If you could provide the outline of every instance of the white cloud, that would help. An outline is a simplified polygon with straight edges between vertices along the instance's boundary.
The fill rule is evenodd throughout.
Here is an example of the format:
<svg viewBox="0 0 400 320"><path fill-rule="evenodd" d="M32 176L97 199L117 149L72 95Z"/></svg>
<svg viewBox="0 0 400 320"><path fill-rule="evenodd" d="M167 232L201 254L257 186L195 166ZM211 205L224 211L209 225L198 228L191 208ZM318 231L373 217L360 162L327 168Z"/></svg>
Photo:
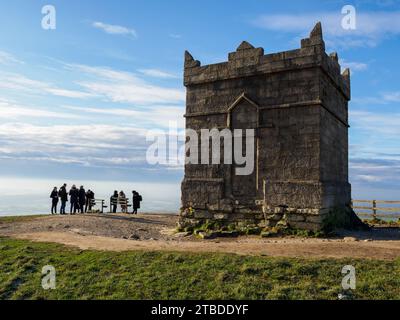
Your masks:
<svg viewBox="0 0 400 320"><path fill-rule="evenodd" d="M9 53L2 51L0 51L0 64L22 64L24 63L16 58L16 57Z"/></svg>
<svg viewBox="0 0 400 320"><path fill-rule="evenodd" d="M383 99L388 102L400 102L400 91L396 92L392 92L384 93L383 95Z"/></svg>
<svg viewBox="0 0 400 320"><path fill-rule="evenodd" d="M46 92L50 93L56 96L58 96L70 98L84 99L87 98L94 97L94 95L86 92L73 90L64 89L56 88L46 88Z"/></svg>
<svg viewBox="0 0 400 320"><path fill-rule="evenodd" d="M156 69L139 69L141 70L137 70L147 76L158 78L178 78L178 76L174 74L160 70Z"/></svg>
<svg viewBox="0 0 400 320"><path fill-rule="evenodd" d="M125 109L119 108L106 108L86 107L64 106L64 108L79 112L79 114L86 113L93 115L108 115L114 117L121 117L125 119L132 119L132 122L136 122L136 126L143 128L147 126L163 128L167 128L170 122L177 123L179 130L184 128L184 106L150 106L146 108Z"/></svg>
<svg viewBox="0 0 400 320"><path fill-rule="evenodd" d="M51 111L30 106L30 107L26 106L22 106L10 101L6 101L5 99L0 99L0 119L14 120L18 119L29 118L50 118L71 119L75 119L79 118L78 116L73 114L61 112L55 112Z"/></svg>
<svg viewBox="0 0 400 320"><path fill-rule="evenodd" d="M13 122L0 124L0 159L32 161L45 161L74 164L90 167L104 167L116 169L121 168L127 169L140 167L149 169L146 159L146 151L151 142L146 141L147 130L131 126L93 124L77 125L34 125L25 123ZM171 164L170 168L176 168L176 165ZM150 167L155 170L160 168Z"/></svg>
<svg viewBox="0 0 400 320"><path fill-rule="evenodd" d="M133 127L126 126L96 125L91 124L83 125L59 125L41 126L24 123L6 123L0 125L0 158L43 161L43 160L64 163L76 163L89 166L94 165L133 164L139 162L144 162L145 158L146 143L145 136L146 131Z"/></svg>
<svg viewBox="0 0 400 320"><path fill-rule="evenodd" d="M383 92L376 96L364 97L354 97L351 101L358 104L367 105L374 105L372 104L379 105L384 105L386 104L400 102L400 91L396 91L392 92Z"/></svg>
<svg viewBox="0 0 400 320"><path fill-rule="evenodd" d="M349 168L350 178L353 188L353 193L360 194L361 190L373 187L382 188L382 192L373 192L372 198L390 199L390 194L395 194L400 186L399 182L400 180L400 159L383 159L376 155L371 154L363 158L350 159L350 164Z"/></svg>
<svg viewBox="0 0 400 320"><path fill-rule="evenodd" d="M59 88L49 83L32 79L20 74L0 72L0 88L14 90L20 92L27 92L33 94L40 94L38 95L51 94L57 96L71 98L77 98L82 99L91 97L95 96L91 93L81 91Z"/></svg>
<svg viewBox="0 0 400 320"><path fill-rule="evenodd" d="M267 29L276 31L297 32L309 32L317 21L322 21L324 33L328 35L340 36L353 35L359 35L373 37L384 34L400 34L400 12L376 12L372 13L361 12L357 12L357 25L355 30L346 30L342 28L341 21L344 16L338 11L337 13L327 12L300 14L287 14L263 15L257 18L253 23L257 26Z"/></svg>
<svg viewBox="0 0 400 320"><path fill-rule="evenodd" d="M354 74L354 71L363 71L367 70L368 66L366 63L352 61L348 61L344 59L340 59L340 61L339 62L342 68L342 69L349 68Z"/></svg>
<svg viewBox="0 0 400 320"><path fill-rule="evenodd" d="M184 110L185 90L159 86L143 79L143 75L101 67L68 64L57 62L64 68L59 68L60 75L66 75L65 79L74 79L61 84L42 81L42 77L34 78L21 74L0 71L0 88L5 97L12 97L15 101L0 97L0 159L32 161L46 161L77 164L84 166L105 167L114 169L148 167L145 157L147 148L150 143L146 142L145 136L149 128L167 129L169 122L177 122L179 130L184 128ZM46 106L33 106L21 93L38 96ZM90 103L93 107L85 108L81 99L91 98ZM76 106L68 106L66 98L77 98L73 102ZM47 100L48 95L57 96L58 99ZM78 90L66 89L72 85ZM73 119L79 121L65 121Z"/></svg>
<svg viewBox="0 0 400 320"><path fill-rule="evenodd" d="M344 16L339 10L336 13L332 12L319 12L303 14L268 14L257 17L252 23L256 26L269 30L283 32L287 32L299 34L306 37L317 21L321 21L323 26L323 31L326 38L326 42L329 47L339 47L346 48L362 46L372 47L377 45L383 38L387 36L400 34L400 11L391 12L387 11L375 12L365 12L357 11L357 24L355 30L346 30L342 28L341 22Z"/></svg>
<svg viewBox="0 0 400 320"><path fill-rule="evenodd" d="M92 79L83 81L76 82L81 86L87 90L90 94L101 96L113 102L142 104L171 104L182 103L185 99L185 91L182 89L169 88L153 85L140 78L135 74L103 67L94 67L82 65L68 65L67 67L78 71L92 77Z"/></svg>
<svg viewBox="0 0 400 320"><path fill-rule="evenodd" d="M356 179L357 178L363 181L370 182L377 182L382 181L382 177L371 175L356 175Z"/></svg>
<svg viewBox="0 0 400 320"><path fill-rule="evenodd" d="M132 36L136 38L137 34L135 30L131 28L128 28L123 26L107 24L102 22L93 22L92 25L95 28L102 30L108 34L117 35L125 35Z"/></svg>
<svg viewBox="0 0 400 320"><path fill-rule="evenodd" d="M178 39L182 38L182 35L181 34L171 33L170 32L169 37L176 39Z"/></svg>
<svg viewBox="0 0 400 320"><path fill-rule="evenodd" d="M350 111L350 119L352 124L355 128L370 132L373 135L382 134L381 138L385 137L394 137L397 139L400 135L400 127L399 123L400 115L399 113L387 113L364 111Z"/></svg>

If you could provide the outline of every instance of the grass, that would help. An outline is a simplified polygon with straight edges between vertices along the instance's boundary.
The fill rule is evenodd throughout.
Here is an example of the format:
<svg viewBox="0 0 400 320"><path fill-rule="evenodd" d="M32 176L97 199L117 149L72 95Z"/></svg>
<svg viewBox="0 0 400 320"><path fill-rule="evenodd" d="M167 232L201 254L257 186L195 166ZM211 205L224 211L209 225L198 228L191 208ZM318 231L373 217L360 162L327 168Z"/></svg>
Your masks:
<svg viewBox="0 0 400 320"><path fill-rule="evenodd" d="M373 218L375 219L367 219L363 220L363 222L371 226L375 226L380 225L378 226L395 227L399 227L400 225L400 219L391 219L387 218L383 219L377 218Z"/></svg>
<svg viewBox="0 0 400 320"><path fill-rule="evenodd" d="M47 214L47 215L42 214L44 215L30 215L12 216L8 216L0 217L0 224L3 223L24 222L26 222L34 220L38 218L47 217L52 215Z"/></svg>
<svg viewBox="0 0 400 320"><path fill-rule="evenodd" d="M337 260L331 259L317 260L274 258L259 256L242 256L226 254L169 253L153 252L114 252L84 251L55 244L33 243L28 241L0 238L0 299L337 299L338 293L342 292L341 286L342 276L341 271L343 266L350 264L356 268L357 276L357 288L353 293L355 299L400 299L400 260L392 261L358 260L352 259ZM41 288L41 270L44 265L53 265L57 272L57 289L48 291Z"/></svg>

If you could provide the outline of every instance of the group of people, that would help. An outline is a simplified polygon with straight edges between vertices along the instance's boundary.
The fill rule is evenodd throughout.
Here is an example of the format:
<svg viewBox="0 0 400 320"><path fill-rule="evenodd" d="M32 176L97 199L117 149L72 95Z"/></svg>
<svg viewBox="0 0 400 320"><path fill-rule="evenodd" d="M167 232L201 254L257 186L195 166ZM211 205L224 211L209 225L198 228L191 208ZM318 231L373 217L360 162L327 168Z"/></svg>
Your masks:
<svg viewBox="0 0 400 320"><path fill-rule="evenodd" d="M128 210L128 199L123 191L118 192L116 189L110 199L110 203L112 208L112 212L116 214L118 203L121 207L122 214L123 213L129 213ZM143 200L141 195L136 191L132 191L132 207L133 209L132 214L137 214L138 209L140 208L140 204Z"/></svg>
<svg viewBox="0 0 400 320"><path fill-rule="evenodd" d="M51 214L57 214L57 209L59 201L61 201L60 214L65 215L66 213L66 205L68 201L68 197L69 195L70 207L70 214L83 213L90 212L95 204L95 193L89 189L86 191L82 185L79 189L74 184L69 191L68 193L67 189L67 183L58 189L55 186L50 195L52 201Z"/></svg>
<svg viewBox="0 0 400 320"><path fill-rule="evenodd" d="M50 196L52 202L51 211L52 214L57 214L58 203L61 202L60 212L61 216L66 214L66 206L69 198L70 204L70 214L83 213L91 212L96 203L95 198L95 193L89 189L86 191L82 185L79 189L74 184L68 192L67 189L67 184L62 185L59 189L55 186ZM129 201L124 192L122 191L114 191L114 193L110 199L110 208L113 213L116 213L119 204L123 213L128 213ZM143 200L141 195L136 191L132 191L132 202L133 214L137 214L141 201Z"/></svg>

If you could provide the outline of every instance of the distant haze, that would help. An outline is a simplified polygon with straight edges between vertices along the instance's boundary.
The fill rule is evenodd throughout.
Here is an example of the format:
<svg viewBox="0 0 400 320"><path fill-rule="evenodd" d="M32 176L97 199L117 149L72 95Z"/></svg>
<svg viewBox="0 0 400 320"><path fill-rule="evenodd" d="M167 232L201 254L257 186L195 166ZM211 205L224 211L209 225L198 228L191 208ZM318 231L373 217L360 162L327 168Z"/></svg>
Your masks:
<svg viewBox="0 0 400 320"><path fill-rule="evenodd" d="M88 188L94 191L97 199L105 199L108 206L109 204L109 199L114 190L123 190L128 197L131 197L131 191L135 190L141 193L143 197L143 201L141 211L155 213L168 213L175 214L179 212L181 191L179 183L132 182L120 181L103 181L89 180L77 181L45 179L13 178L6 178L0 177L0 216L19 215L44 214L49 213L51 208L49 195L53 187L60 187L64 182L68 184L68 191L73 183L78 186L83 185L87 191ZM397 189L389 190L385 188L377 188L364 183L356 182L352 184L352 195L353 199L369 199L392 200L398 199L398 193ZM67 208L69 211L69 203Z"/></svg>
<svg viewBox="0 0 400 320"><path fill-rule="evenodd" d="M15 215L44 214L49 213L50 209L50 192L54 186L60 187L64 182L68 184L68 189L74 184L78 186L83 185L86 189L90 189L95 192L96 198L101 199L105 199L107 205L114 190L123 191L130 199L132 190L138 191L143 197L142 212L171 213L178 213L180 204L180 188L179 184L160 183L147 183L108 181L63 181L53 180L0 178L0 216Z"/></svg>

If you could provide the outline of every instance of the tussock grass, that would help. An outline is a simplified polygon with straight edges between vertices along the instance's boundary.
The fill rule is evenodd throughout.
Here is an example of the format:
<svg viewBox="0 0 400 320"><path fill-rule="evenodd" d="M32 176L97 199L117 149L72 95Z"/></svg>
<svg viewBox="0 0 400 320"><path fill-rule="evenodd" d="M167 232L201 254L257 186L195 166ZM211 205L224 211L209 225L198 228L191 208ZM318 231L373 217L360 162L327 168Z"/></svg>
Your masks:
<svg viewBox="0 0 400 320"><path fill-rule="evenodd" d="M47 217L52 215L22 215L20 216L8 216L0 217L0 224L3 223L24 222L26 222L34 220L38 218Z"/></svg>

